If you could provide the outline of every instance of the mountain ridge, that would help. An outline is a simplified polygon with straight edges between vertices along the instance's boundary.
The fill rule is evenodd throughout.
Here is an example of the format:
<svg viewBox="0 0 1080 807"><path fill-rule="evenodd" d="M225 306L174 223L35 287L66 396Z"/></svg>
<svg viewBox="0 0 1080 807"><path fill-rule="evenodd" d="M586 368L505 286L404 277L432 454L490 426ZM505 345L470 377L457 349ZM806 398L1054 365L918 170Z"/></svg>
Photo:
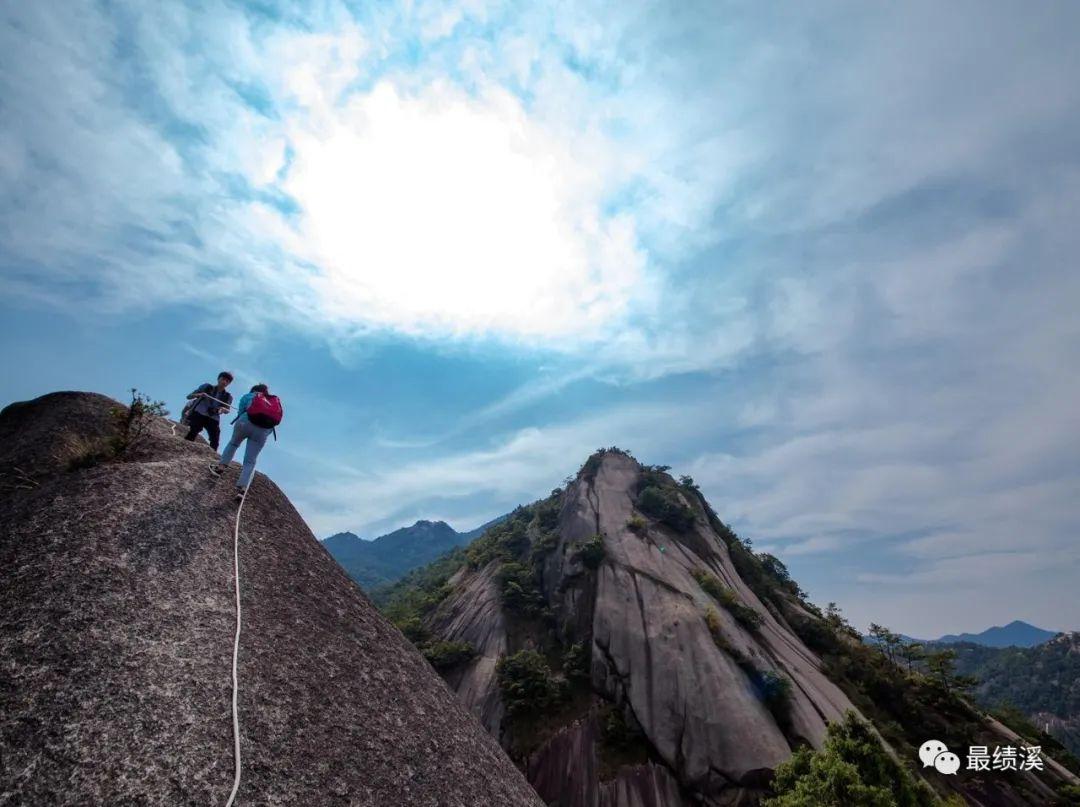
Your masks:
<svg viewBox="0 0 1080 807"><path fill-rule="evenodd" d="M917 644L921 646L959 644L968 643L986 647L1002 648L1009 647L1033 647L1051 640L1062 634L1059 632L1049 631L1019 620L1015 620L1004 626L993 626L976 634L971 633L947 634L935 639L922 639L900 633L896 634L897 638L908 644ZM870 635L864 635L863 640L870 644L875 644L878 640Z"/></svg>
<svg viewBox="0 0 1080 807"><path fill-rule="evenodd" d="M412 570L431 562L449 550L469 543L489 528L507 517L504 515L491 520L474 529L464 532L458 532L444 521L422 519L409 526L399 528L374 539L366 540L351 532L336 533L323 540L323 545L354 580L369 593L378 587L393 583Z"/></svg>
<svg viewBox="0 0 1080 807"><path fill-rule="evenodd" d="M1031 647L1049 641L1060 633L1043 629L1021 620L1014 620L1003 626L993 626L978 633L947 634L931 641L936 644L971 643L991 647Z"/></svg>
<svg viewBox="0 0 1080 807"><path fill-rule="evenodd" d="M1049 734L1075 755L1080 756L1080 632L1058 633L1052 640L1030 647L1009 646L997 648L968 643L954 644L957 672L977 679L971 693L976 701L990 709L1013 708L1032 724L1035 729Z"/></svg>
<svg viewBox="0 0 1080 807"><path fill-rule="evenodd" d="M675 482L663 467L643 466L621 449L605 449L593 454L566 488L514 511L505 523L393 586L380 601L389 617L418 645L451 687L518 763L547 804L563 807L685 807L691 804L753 804L766 795L772 771L781 769L797 747L821 749L843 714L869 716L893 750L879 762L886 769L897 759L914 761L928 733L951 745L1004 742L1009 733L981 716L950 689L952 680L913 674L877 648L867 647L834 608L824 612L811 605L775 556L757 555L720 521L688 477ZM962 771L954 780L928 775L938 793L959 795L978 804L1019 806L1054 798L1054 787L1080 783L1070 771L1055 765L1046 782L1035 776L992 782ZM910 763L890 781L907 792L903 804L938 804L934 796L901 781L920 774Z"/></svg>

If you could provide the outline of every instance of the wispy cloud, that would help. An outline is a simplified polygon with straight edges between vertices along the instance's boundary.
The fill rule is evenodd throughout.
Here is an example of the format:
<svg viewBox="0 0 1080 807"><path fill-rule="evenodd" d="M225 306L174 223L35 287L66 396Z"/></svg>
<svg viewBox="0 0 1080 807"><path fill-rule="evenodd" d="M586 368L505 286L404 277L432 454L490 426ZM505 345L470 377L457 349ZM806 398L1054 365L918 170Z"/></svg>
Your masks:
<svg viewBox="0 0 1080 807"><path fill-rule="evenodd" d="M325 344L346 368L388 333L435 353L493 346L538 368L528 380L430 425L395 420L369 458L350 445L357 403L318 407L327 394L294 372L295 399L332 414L336 455L288 447L297 464L347 481L299 472L298 499L320 533L339 528L376 530L416 515L471 520L542 494L597 445L615 442L695 475L727 520L791 560L808 579L842 589L858 614L881 621L930 620L946 608L971 621L988 602L1003 613L1031 601L1027 619L1061 611L1052 594L1078 566L1067 545L1080 527L1075 492L1080 482L1080 338L1077 210L1080 206L1080 52L1073 46L1080 8L1058 1L1018 12L1011 3L910 3L886 7L700 5L433 3L355 7L336 1L316 4L108 4L52 13L40 3L7 4L0 13L0 282L4 299L110 322L184 308L201 329L230 327L255 366L284 370L256 352L265 338L286 354L296 341ZM884 584L902 577L927 589L920 612ZM575 393L587 402L532 423L532 413Z"/></svg>
<svg viewBox="0 0 1080 807"><path fill-rule="evenodd" d="M598 447L616 445L631 448L645 460L664 453L664 449L708 431L707 414L711 408L706 398L672 404L630 404L543 428L530 427L517 430L482 447L450 453L323 484L306 486L295 493L307 513L315 513L315 531L321 535L345 529L358 529L367 536L417 517L432 517L436 513L456 524L468 525L477 512L483 521L540 497L578 470L580 464ZM657 422L670 424L661 434L654 429Z"/></svg>
<svg viewBox="0 0 1080 807"><path fill-rule="evenodd" d="M277 319L330 338L385 330L425 338L493 337L563 348L599 339L644 305L653 286L639 232L641 211L625 193L643 178L638 143L612 134L621 123L604 99L611 94L564 65L549 27L518 32L533 61L527 85L509 89L481 68L503 41L464 34L405 68L401 61L412 44L396 14L357 20L340 4L304 29L264 21L225 4L190 13L176 6L121 6L112 14L91 10L60 20L28 6L7 8L3 35L10 63L46 63L53 74L5 70L6 114L30 124L10 133L5 167L13 194L5 210L10 233L8 292L25 292L31 281L72 287L55 298L73 305L88 297L117 311L187 302L242 301L258 290L260 304L238 307L248 330ZM466 17L482 20L483 9L432 9L418 3L425 37L444 38Z"/></svg>

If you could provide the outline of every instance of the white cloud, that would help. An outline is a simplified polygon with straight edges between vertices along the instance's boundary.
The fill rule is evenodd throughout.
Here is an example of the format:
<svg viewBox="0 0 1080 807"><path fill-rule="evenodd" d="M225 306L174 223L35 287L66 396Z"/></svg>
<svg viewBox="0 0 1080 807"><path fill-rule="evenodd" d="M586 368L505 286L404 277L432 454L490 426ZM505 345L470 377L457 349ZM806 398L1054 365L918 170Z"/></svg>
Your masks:
<svg viewBox="0 0 1080 807"><path fill-rule="evenodd" d="M445 82L431 85L414 94L383 81L366 94L355 95L318 128L290 119L290 142L295 153L284 188L303 209L294 246L322 270L313 282L322 311L331 321L426 336L496 335L526 339L594 336L627 313L642 278L644 257L638 248L633 218L601 212L605 195L611 191L611 178L598 175L574 153L573 144L557 139L531 118L515 96L493 87L474 97Z"/></svg>
<svg viewBox="0 0 1080 807"><path fill-rule="evenodd" d="M544 428L530 427L514 431L483 447L429 458L313 486L302 486L292 496L303 512L307 513L318 536L348 529L369 535L401 525L402 521L443 510L454 524L473 526L460 518L462 506L470 517L478 511L476 501L483 501L482 519L491 518L544 495L567 476L576 473L580 464L598 447L615 445L632 450L644 463L668 455L680 442L699 435L713 406L708 398L675 404L627 405ZM655 430L656 423L670 424L663 431Z"/></svg>
<svg viewBox="0 0 1080 807"><path fill-rule="evenodd" d="M80 41L81 29L53 20L35 55L25 51L19 64L40 63L70 75L50 82L49 92L25 69L8 72L5 95L26 119L37 115L51 135L32 144L12 138L0 167L6 175L22 176L26 194L10 217L37 217L37 227L15 227L33 241L9 247L47 273L68 272L91 285L113 308L158 305L187 297L242 296L253 283L262 291L263 306L247 306L248 327L275 316L328 336L377 330L428 338L492 337L564 349L592 343L623 327L627 317L654 295L635 211L613 203L641 161L631 146L605 135L606 114L593 89L562 71L547 92L560 93L577 83L576 98L534 95L529 105L480 71L467 89L434 69L379 71L397 23L363 30L342 11L328 13L333 28L308 32L279 27L267 33L233 9L213 8L202 16L167 6L127 11L138 66L113 61L108 43L120 35L120 23L103 15L92 18L98 40ZM129 102L131 70L144 70L165 110L199 132L179 146L144 121L143 110ZM158 254L141 256L157 265L151 279L114 251L133 227L155 234ZM285 215L264 200L236 198L229 176L242 177L253 190L286 195L298 210ZM421 6L414 13L447 36L461 15L460 8ZM190 223L199 247L185 250L167 230L169 221ZM39 169L27 177L21 152L33 147L39 167L63 159L67 173ZM44 28L43 18L27 10L6 32ZM269 113L254 109L240 97L242 88L261 88ZM185 282L203 266L225 271L205 286ZM213 47L191 51L182 45L203 40ZM194 149L189 166L176 148ZM85 199L96 193L95 211L86 210ZM52 215L35 211L34 196ZM57 199L72 200L68 216ZM86 267L86 255L105 262Z"/></svg>
<svg viewBox="0 0 1080 807"><path fill-rule="evenodd" d="M279 23L212 1L195 14L180 3L84 5L58 16L39 3L8 4L0 10L0 228L3 295L99 319L186 303L215 314L228 302L229 322L249 344L270 324L321 338L344 356L373 331L406 334L441 345L484 338L564 353L555 364L576 370L529 384L449 428L454 435L559 393L576 376L615 380L632 399L636 382L682 373L730 371L711 407L675 402L667 409L491 435L491 446L372 475L370 489L336 488L346 505L311 490L305 509L316 523L354 527L394 518L394 502L441 493L460 499L480 487L508 505L537 494L601 442L622 442L656 462L701 451L692 469L723 515L782 552L832 564L851 546L929 582L979 568L988 597L1010 574L1043 575L1034 565L963 561L1020 542L1072 569L1060 544L1076 534L1080 274L1076 273L1080 106L1074 8L1064 3L1022 15L1006 4L911 3L865 12L807 6L776 13L682 3L652 14L632 5L533 7L417 2L360 16L331 0ZM854 577L905 573L876 567L846 569ZM724 424L736 429L730 442L708 442Z"/></svg>
<svg viewBox="0 0 1080 807"><path fill-rule="evenodd" d="M977 555L941 559L918 571L902 573L862 573L857 576L861 583L899 585L908 587L920 585L944 585L968 588L986 588L988 584L994 584L1004 580L1011 580L1036 572L1054 568L1063 563L1072 565L1078 561L1078 552L1031 552L1021 550L1010 552L982 552Z"/></svg>

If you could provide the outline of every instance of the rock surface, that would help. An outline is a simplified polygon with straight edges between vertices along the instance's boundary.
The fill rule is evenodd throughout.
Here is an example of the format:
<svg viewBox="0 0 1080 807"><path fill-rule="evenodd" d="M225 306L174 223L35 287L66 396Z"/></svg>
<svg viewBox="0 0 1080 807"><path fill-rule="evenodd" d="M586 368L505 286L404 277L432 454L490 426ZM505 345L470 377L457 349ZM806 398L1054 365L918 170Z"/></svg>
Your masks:
<svg viewBox="0 0 1080 807"><path fill-rule="evenodd" d="M562 495L557 545L545 562L542 575L545 598L570 641L588 643L593 691L610 703L618 704L643 731L653 758L648 764L621 768L614 777L601 782L596 759L597 731L587 719L552 736L527 760L528 777L546 802L571 807L680 807L707 799L715 805L753 797L797 744L821 745L827 724L855 707L820 670L820 662L781 618L764 605L738 576L723 540L714 531L699 501L684 500L699 516L690 530L680 534L654 520L634 530L627 523L640 516L633 505L643 468L628 454L605 452L593 474L579 476ZM448 677L448 682L495 736L507 740L495 667L499 655L529 646L529 641L508 631L491 565L476 571L463 570L450 581L455 591L430 618L431 629L442 638L468 642L480 651L476 660ZM791 681L790 725L780 726L746 672L748 663L758 670L772 672ZM693 573L713 575L762 620L761 629L751 632L701 589ZM602 536L605 557L594 572L587 571L574 548L596 535ZM710 611L719 619L719 638L706 621Z"/></svg>
<svg viewBox="0 0 1080 807"><path fill-rule="evenodd" d="M593 716L558 732L528 762L528 778L545 802L566 807L655 807L661 805L678 805L684 803L678 782L664 766L649 762L621 767L613 777L602 781L598 748L602 740L602 732Z"/></svg>
<svg viewBox="0 0 1080 807"><path fill-rule="evenodd" d="M720 617L725 641L763 669L776 671L792 680L792 738L818 747L824 740L826 721L839 719L853 707L845 695L820 672L818 659L785 624L780 623L738 576L728 555L728 548L703 519L696 521L689 536L677 535L652 524L643 537L626 527L633 513L631 493L641 471L634 460L621 454L606 454L590 490L575 491L568 503L573 517L569 536L583 539L588 530L604 535L607 557L598 577L593 624L594 672L610 695L625 694L637 719L663 759L687 782L696 784L718 775L729 781L758 780L761 769L771 770L791 754L791 744L730 654L719 649L703 617L710 608ZM713 574L764 622L759 633L743 629L727 609L717 607L690 574L695 571Z"/></svg>
<svg viewBox="0 0 1080 807"><path fill-rule="evenodd" d="M494 578L496 568L492 563L478 574L463 580L458 594L441 610L438 633L470 644L478 652L473 662L458 670L448 674L447 681L491 734L499 736L505 712L495 681L497 661L508 651L507 631L497 584Z"/></svg>
<svg viewBox="0 0 1080 807"><path fill-rule="evenodd" d="M689 479L677 482L661 469L644 466L619 449L605 449L589 457L574 481L542 500L514 511L505 523L396 591L388 609L424 643L448 641L473 648L442 673L461 699L511 754L548 807L752 807L769 795L773 771L800 746L822 747L830 724L857 710L822 667L835 671L878 729L889 732L887 751L940 795L954 795L981 807L1063 803L1061 792L1080 783L1072 773L1048 759L1045 772L989 776L965 769L950 777L913 766L926 730L949 740L950 747L1021 745L1020 738L922 679L888 673L884 656L860 642L857 633L810 604L776 557L753 554L714 514ZM827 666L804 642L829 653ZM918 803L937 803L928 787Z"/></svg>
<svg viewBox="0 0 1080 807"><path fill-rule="evenodd" d="M125 458L70 472L66 467L95 440L111 434L114 400L88 393L58 393L5 408L0 418L0 804L126 804L163 805L224 803L233 780L230 667L234 626L232 531L235 514L230 481L208 476L209 448L173 437L166 421L156 420L143 446ZM383 619L316 540L282 492L259 473L243 509L240 549L244 625L239 658L241 738L244 764L238 804L524 806L541 802L497 744L459 704L419 654Z"/></svg>

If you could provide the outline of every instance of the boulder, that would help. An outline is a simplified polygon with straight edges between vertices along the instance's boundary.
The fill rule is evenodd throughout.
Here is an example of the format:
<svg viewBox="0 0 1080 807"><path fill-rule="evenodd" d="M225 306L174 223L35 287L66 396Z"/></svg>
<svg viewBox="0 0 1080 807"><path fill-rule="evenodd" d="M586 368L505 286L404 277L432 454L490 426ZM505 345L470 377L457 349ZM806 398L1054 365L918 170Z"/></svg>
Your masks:
<svg viewBox="0 0 1080 807"><path fill-rule="evenodd" d="M235 623L233 580L234 470L217 480L206 471L214 456L206 445L180 440L165 419L154 419L143 443L121 458L93 460L93 447L114 434L117 402L89 393L57 393L5 408L0 419L0 803L67 805L116 804L224 804L233 782L231 658ZM243 507L239 555L243 625L239 656L239 710L243 771L237 804L428 805L435 807L541 805L522 774L413 647L382 617L318 542L280 489L258 473Z"/></svg>

